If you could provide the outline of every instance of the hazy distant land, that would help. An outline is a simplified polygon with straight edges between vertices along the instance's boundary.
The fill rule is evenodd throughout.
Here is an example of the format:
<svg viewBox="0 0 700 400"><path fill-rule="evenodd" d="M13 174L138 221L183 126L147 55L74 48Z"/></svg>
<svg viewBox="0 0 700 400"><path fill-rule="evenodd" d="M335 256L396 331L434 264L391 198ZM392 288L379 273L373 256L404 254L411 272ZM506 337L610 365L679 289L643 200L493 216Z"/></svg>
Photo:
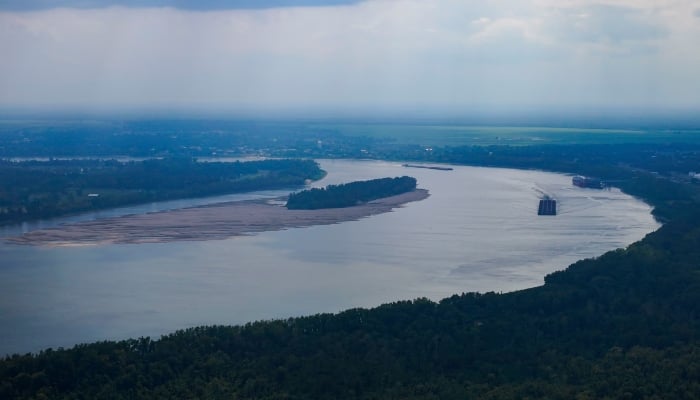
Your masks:
<svg viewBox="0 0 700 400"><path fill-rule="evenodd" d="M389 212L409 202L424 200L429 196L428 190L417 189L409 192L372 201L352 207L309 210L289 210L283 207L284 198L220 203L210 205L137 215L133 215L69 224L58 227L33 231L18 237L8 238L10 243L33 245L64 246L107 244L146 243L155 243L188 240L214 240L260 232L318 225L326 225L355 220L378 214Z"/></svg>

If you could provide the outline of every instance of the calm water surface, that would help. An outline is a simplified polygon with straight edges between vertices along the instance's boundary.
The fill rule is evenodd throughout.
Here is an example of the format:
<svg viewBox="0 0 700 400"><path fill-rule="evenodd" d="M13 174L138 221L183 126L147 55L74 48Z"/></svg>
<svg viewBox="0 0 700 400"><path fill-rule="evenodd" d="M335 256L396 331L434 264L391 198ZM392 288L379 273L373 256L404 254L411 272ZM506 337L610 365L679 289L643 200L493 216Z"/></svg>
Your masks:
<svg viewBox="0 0 700 400"><path fill-rule="evenodd" d="M352 307L369 307L396 300L426 297L437 300L452 294L470 291L512 291L542 284L545 275L583 258L597 256L609 250L626 246L658 227L647 205L616 190L595 190L572 187L569 176L535 171L465 167L455 167L454 171L407 169L396 163L370 161L321 160L322 167L330 174L315 186L388 176L411 175L418 179L420 187L428 189L432 197L386 214L335 225L300 228L217 241L84 247L40 248L0 243L0 354L31 351L97 340L159 335L187 327L210 324L235 324L249 321L337 311ZM255 193L151 204L4 228L0 234L6 236L56 224L99 217L161 210L221 201L280 196L289 191L268 191ZM537 217L537 202L543 192L557 198L560 214L554 217Z"/></svg>

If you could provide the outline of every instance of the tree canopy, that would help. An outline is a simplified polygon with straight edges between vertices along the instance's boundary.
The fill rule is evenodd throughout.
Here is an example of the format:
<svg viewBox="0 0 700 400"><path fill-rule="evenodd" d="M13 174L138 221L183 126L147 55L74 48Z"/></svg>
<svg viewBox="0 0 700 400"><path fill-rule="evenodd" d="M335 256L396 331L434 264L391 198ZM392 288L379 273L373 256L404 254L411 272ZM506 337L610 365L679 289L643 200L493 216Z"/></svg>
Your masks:
<svg viewBox="0 0 700 400"><path fill-rule="evenodd" d="M199 162L195 159L185 157L121 162L114 160L85 159L35 161L0 161L0 224L21 222L26 220L59 216L71 213L116 207L131 204L267 189L278 189L302 186L306 181L320 178L325 174L314 160L292 159L283 159L237 162Z"/></svg>
<svg viewBox="0 0 700 400"><path fill-rule="evenodd" d="M382 178L365 181L358 181L337 185L330 185L324 188L314 188L290 194L286 205L287 209L308 209L337 208L348 207L368 202L373 200L405 193L416 189L417 182L415 178L406 176L391 178Z"/></svg>

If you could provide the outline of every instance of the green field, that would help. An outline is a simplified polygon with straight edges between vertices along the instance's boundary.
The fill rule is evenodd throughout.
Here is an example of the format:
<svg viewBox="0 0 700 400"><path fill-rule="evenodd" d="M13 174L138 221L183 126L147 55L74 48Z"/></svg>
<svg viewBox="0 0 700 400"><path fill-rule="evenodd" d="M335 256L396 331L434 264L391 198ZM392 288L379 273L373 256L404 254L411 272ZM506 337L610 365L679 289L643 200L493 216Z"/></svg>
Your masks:
<svg viewBox="0 0 700 400"><path fill-rule="evenodd" d="M305 128L311 130L315 129L331 131L350 136L363 136L380 139L388 139L400 144L416 144L430 146L495 145L569 144L609 144L632 143L660 143L675 142L700 143L700 130L666 130L600 129L536 127L490 126L397 124L356 124L311 124Z"/></svg>

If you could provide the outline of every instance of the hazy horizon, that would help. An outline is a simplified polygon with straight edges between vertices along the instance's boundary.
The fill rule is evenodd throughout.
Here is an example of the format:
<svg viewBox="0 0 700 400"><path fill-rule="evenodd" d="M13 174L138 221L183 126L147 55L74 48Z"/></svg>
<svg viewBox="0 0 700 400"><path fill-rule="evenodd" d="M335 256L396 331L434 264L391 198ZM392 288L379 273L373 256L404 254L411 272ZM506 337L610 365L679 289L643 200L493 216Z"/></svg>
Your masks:
<svg viewBox="0 0 700 400"><path fill-rule="evenodd" d="M420 110L389 109L385 110L341 110L307 109L303 110L235 109L179 109L164 107L111 109L107 110L84 108L60 109L49 107L17 108L0 108L0 122L23 121L51 122L109 121L128 121L149 120L153 121L200 120L275 123L393 124L398 125L449 125L471 127L509 127L599 129L627 129L647 131L687 130L694 131L700 126L700 114L694 110L591 109L587 108L573 109L503 110L466 109L449 112L440 109Z"/></svg>

